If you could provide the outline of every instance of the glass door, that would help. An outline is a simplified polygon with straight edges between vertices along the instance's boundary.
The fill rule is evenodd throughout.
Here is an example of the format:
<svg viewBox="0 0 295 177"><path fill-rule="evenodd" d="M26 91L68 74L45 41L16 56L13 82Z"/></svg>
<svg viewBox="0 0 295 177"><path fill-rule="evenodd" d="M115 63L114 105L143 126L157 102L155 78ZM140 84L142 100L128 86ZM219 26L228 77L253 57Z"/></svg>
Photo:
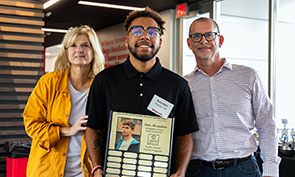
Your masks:
<svg viewBox="0 0 295 177"><path fill-rule="evenodd" d="M180 48L181 49L180 56L182 63L181 61L180 68L180 72L183 76L193 71L196 65L195 57L194 56L192 52L187 45L187 40L189 33L189 28L192 22L196 19L200 17L208 17L212 18L213 14L214 4L217 2L204 2L206 3L199 4L200 9L191 12L189 16L180 20L180 30L182 35L181 36L180 43L182 44Z"/></svg>

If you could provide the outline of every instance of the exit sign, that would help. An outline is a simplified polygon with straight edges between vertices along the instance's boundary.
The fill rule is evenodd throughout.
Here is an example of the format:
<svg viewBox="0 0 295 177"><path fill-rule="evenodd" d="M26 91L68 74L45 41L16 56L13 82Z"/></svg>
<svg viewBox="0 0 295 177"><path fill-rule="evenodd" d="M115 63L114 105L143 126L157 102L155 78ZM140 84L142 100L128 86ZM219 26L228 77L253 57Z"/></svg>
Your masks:
<svg viewBox="0 0 295 177"><path fill-rule="evenodd" d="M187 3L182 3L184 4L177 5L176 8L176 18L178 18L183 17L188 15L189 11Z"/></svg>

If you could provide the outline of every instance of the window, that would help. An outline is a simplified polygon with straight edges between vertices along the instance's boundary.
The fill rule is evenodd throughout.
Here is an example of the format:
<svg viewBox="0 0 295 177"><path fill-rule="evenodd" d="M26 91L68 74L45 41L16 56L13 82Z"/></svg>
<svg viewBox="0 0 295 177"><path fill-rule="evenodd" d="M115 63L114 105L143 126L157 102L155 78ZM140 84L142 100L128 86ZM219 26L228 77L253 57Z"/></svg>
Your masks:
<svg viewBox="0 0 295 177"><path fill-rule="evenodd" d="M276 56L276 62L275 85L276 89L275 90L275 115L277 122L278 127L283 128L283 123L282 125L281 119L287 119L288 121L287 128L295 128L295 113L294 108L295 92L294 69L295 63L294 48L295 34L294 36L295 28L295 16L294 12L295 6L295 0L279 0L278 13L277 33L276 40L275 48Z"/></svg>
<svg viewBox="0 0 295 177"><path fill-rule="evenodd" d="M225 57L231 63L240 64L252 67L258 71L259 75L263 82L266 90L268 90L268 21L268 0L238 0L240 1L232 0L228 0L220 2L220 15L218 21L217 21L220 27L221 34L224 36L225 40L220 52L222 57Z"/></svg>

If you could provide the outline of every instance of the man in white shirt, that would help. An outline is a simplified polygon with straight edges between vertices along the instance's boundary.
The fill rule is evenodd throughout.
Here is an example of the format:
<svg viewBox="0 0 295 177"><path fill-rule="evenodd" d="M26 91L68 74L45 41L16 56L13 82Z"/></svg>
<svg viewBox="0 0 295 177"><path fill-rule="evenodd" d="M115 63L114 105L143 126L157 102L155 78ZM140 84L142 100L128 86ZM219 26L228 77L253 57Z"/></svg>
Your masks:
<svg viewBox="0 0 295 177"><path fill-rule="evenodd" d="M251 155L257 150L258 146L254 136L251 131L256 128L263 162L262 167L264 177L270 176L277 177L278 175L280 159L277 155L278 147L272 105L267 94L264 89L260 78L255 70L246 66L231 64L224 58L220 57L219 50L224 41L224 37L220 33L219 28L217 23L211 19L202 17L196 20L191 24L187 41L189 47L194 54L197 64L193 72L185 76L189 83L193 98L198 124L199 122L199 131L193 133L194 145L191 160L187 169L186 177L260 177L261 175L256 159Z"/></svg>

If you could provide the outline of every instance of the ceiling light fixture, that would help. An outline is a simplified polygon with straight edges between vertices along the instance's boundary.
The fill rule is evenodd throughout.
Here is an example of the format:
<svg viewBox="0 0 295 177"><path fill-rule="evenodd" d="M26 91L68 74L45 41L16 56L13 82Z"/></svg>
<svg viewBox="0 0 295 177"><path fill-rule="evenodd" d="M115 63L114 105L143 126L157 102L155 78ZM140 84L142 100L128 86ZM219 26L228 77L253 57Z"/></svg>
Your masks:
<svg viewBox="0 0 295 177"><path fill-rule="evenodd" d="M103 7L110 8L120 9L127 10L134 10L143 11L146 9L144 8L133 7L129 6L117 5L102 3L91 2L85 1L79 1L78 4L93 6Z"/></svg>
<svg viewBox="0 0 295 177"><path fill-rule="evenodd" d="M44 2L43 8L45 9L49 7L59 1L60 0L51 0L47 1L45 4Z"/></svg>
<svg viewBox="0 0 295 177"><path fill-rule="evenodd" d="M67 33L68 30L58 29L44 28L41 29L46 32L50 32L63 33Z"/></svg>

